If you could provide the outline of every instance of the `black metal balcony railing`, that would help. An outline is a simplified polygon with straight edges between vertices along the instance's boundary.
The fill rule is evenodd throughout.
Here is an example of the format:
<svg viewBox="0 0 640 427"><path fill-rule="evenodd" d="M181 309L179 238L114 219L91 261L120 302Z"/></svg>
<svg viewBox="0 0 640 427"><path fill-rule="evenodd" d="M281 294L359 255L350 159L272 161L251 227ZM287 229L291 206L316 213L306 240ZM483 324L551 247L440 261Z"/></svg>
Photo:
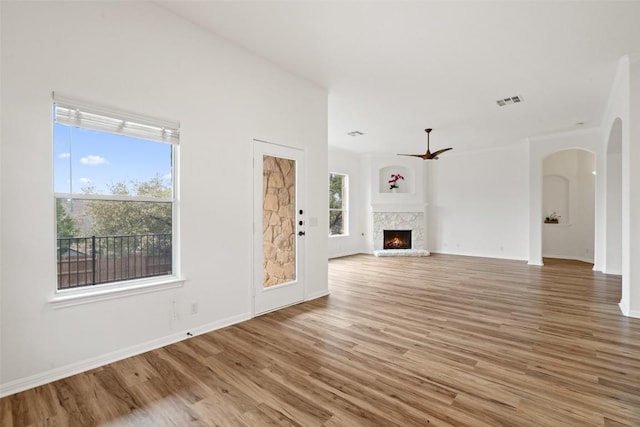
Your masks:
<svg viewBox="0 0 640 427"><path fill-rule="evenodd" d="M172 236L170 232L162 234L147 234L59 238L57 259L58 267L58 289L73 288L140 278L172 274Z"/></svg>

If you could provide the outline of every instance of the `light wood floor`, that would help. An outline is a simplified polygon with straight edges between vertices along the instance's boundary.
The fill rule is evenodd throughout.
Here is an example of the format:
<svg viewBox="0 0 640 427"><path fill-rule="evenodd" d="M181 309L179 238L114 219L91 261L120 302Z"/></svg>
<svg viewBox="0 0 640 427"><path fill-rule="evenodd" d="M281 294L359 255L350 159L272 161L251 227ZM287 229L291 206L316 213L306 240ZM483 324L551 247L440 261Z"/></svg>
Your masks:
<svg viewBox="0 0 640 427"><path fill-rule="evenodd" d="M589 264L548 259L544 267L527 266L524 262L437 255L425 258L383 258L361 255L333 260L329 264L331 296L296 306L2 399L0 405L2 426L45 425L115 425L148 426L177 425L261 426L265 425L336 426L454 425L483 426L640 426L640 319L625 318L619 313L620 278L592 272Z"/></svg>

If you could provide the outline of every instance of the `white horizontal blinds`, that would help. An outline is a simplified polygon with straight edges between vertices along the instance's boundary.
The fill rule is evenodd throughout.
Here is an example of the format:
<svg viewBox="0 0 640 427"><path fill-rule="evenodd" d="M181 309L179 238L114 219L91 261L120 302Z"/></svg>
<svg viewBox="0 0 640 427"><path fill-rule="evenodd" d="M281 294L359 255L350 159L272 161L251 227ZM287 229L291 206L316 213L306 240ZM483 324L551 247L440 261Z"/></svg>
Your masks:
<svg viewBox="0 0 640 427"><path fill-rule="evenodd" d="M62 97L54 93L55 113L55 119L56 123L96 130L166 143L179 144L179 123L174 121L148 117L133 113L126 112Z"/></svg>

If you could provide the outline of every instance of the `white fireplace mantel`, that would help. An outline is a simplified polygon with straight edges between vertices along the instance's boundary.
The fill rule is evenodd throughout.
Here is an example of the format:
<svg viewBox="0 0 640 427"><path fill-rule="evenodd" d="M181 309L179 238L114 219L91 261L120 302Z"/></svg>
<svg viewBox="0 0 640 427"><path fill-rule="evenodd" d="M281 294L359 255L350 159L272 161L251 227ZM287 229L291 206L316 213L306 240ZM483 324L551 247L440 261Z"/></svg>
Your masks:
<svg viewBox="0 0 640 427"><path fill-rule="evenodd" d="M372 204L371 207L372 212L395 213L402 213L406 212L411 213L425 213L427 209L428 205L427 203L385 203L381 204Z"/></svg>

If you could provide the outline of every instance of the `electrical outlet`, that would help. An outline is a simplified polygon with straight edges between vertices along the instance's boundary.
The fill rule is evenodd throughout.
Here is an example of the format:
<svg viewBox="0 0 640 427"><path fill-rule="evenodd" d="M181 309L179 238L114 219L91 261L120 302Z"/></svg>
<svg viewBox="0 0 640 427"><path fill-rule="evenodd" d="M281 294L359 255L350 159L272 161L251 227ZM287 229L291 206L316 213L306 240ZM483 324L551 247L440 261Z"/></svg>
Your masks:
<svg viewBox="0 0 640 427"><path fill-rule="evenodd" d="M197 302L193 302L191 303L191 307L190 309L191 315L194 315L198 313L198 304Z"/></svg>

